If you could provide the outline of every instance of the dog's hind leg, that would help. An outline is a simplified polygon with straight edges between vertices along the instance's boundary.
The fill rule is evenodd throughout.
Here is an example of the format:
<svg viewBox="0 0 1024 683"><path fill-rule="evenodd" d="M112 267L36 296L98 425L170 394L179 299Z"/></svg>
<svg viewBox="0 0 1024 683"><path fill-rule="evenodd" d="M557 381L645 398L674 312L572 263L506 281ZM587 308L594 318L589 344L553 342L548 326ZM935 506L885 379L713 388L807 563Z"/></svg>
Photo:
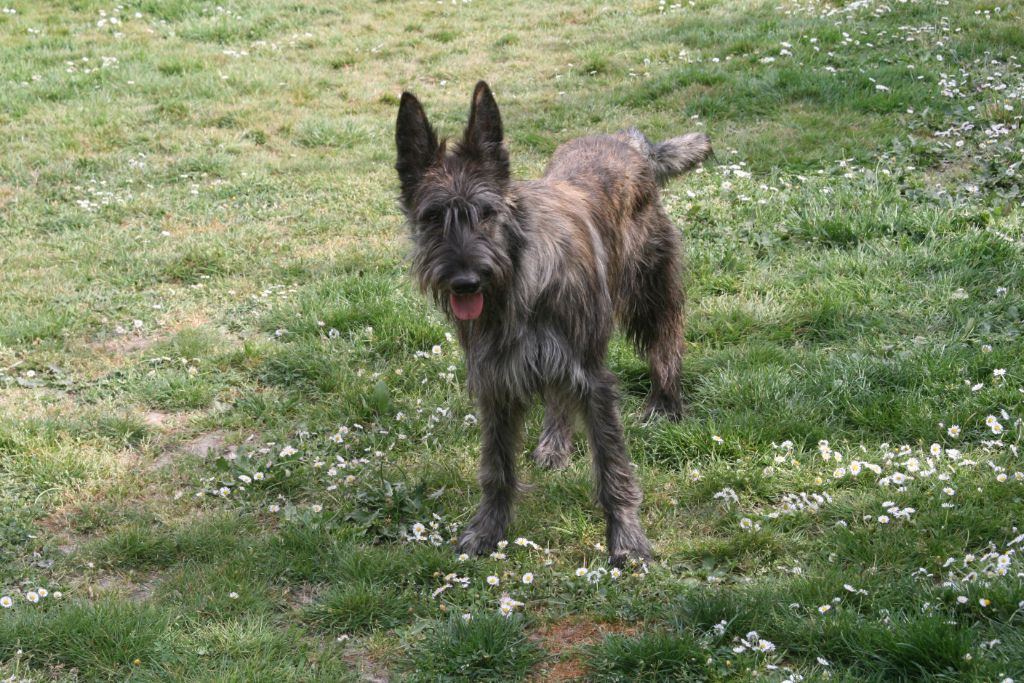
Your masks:
<svg viewBox="0 0 1024 683"><path fill-rule="evenodd" d="M637 266L627 292L623 323L638 352L647 358L651 375L651 390L646 401L644 419L656 414L675 420L681 418L684 408L680 393L679 378L684 347L685 307L685 291L682 284L682 273L679 241L674 228L659 207L653 210L647 218L660 224L650 233L655 237L647 246L648 254Z"/></svg>
<svg viewBox="0 0 1024 683"><path fill-rule="evenodd" d="M644 560L651 558L652 550L639 521L639 508L642 498L641 490L636 481L627 451L619 411L615 376L609 371L603 368L591 375L585 398L587 430L593 458L596 496L606 515L606 540L611 563L621 565L631 558Z"/></svg>
<svg viewBox="0 0 1024 683"><path fill-rule="evenodd" d="M457 545L458 552L477 555L492 551L505 536L511 517L512 504L517 490L516 475L516 460L520 452L526 407L515 400L500 401L495 397L481 397L480 408L482 439L479 479L482 491L480 504L474 516L461 535Z"/></svg>
<svg viewBox="0 0 1024 683"><path fill-rule="evenodd" d="M543 393L544 413L543 428L537 445L531 457L539 466L552 469L561 469L569 464L573 441L575 402L553 387L546 387Z"/></svg>

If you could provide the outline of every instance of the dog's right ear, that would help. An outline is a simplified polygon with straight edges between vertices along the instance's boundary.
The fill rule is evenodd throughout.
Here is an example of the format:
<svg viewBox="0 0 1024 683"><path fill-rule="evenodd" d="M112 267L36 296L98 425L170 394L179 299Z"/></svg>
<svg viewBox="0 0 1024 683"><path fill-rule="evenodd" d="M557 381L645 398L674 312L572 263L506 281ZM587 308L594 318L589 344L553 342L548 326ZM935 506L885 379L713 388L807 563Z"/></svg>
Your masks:
<svg viewBox="0 0 1024 683"><path fill-rule="evenodd" d="M427 170L436 158L439 147L436 134L430 125L423 107L415 96L408 92L404 92L401 98L396 127L397 160L395 166L400 179L403 204L409 207L416 188Z"/></svg>

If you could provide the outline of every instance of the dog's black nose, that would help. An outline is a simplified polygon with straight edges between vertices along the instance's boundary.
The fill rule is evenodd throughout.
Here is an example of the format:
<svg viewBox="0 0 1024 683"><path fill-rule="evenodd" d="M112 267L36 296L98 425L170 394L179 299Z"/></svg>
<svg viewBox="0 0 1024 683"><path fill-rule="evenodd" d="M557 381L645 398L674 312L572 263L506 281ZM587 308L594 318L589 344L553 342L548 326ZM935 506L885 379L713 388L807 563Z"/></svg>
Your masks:
<svg viewBox="0 0 1024 683"><path fill-rule="evenodd" d="M481 280L477 275L470 273L466 273L455 276L451 281L450 286L452 291L456 294L462 295L473 294L479 291L481 284Z"/></svg>

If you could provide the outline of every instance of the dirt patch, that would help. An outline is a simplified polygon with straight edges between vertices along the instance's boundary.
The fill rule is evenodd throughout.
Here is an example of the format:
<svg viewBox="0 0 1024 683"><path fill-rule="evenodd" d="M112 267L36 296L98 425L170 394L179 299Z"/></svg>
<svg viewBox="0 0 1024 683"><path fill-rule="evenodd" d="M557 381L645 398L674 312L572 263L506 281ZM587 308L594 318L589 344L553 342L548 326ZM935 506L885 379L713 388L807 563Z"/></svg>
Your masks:
<svg viewBox="0 0 1024 683"><path fill-rule="evenodd" d="M380 663L371 658L366 650L362 648L356 648L349 647L345 652L343 656L345 660L354 670L358 672L359 679L368 683L387 683L390 679L388 672Z"/></svg>
<svg viewBox="0 0 1024 683"><path fill-rule="evenodd" d="M147 351L160 342L164 342L183 330L199 328L209 322L208 316L182 312L177 318L174 312L166 312L167 320L162 320L151 328L128 329L119 334L86 342L85 346L95 357L94 370L102 376L122 367L135 360L145 360Z"/></svg>
<svg viewBox="0 0 1024 683"><path fill-rule="evenodd" d="M148 333L141 331L131 330L123 334L83 340L76 344L75 353L82 355L77 369L79 381L95 381L108 376L128 366L142 357L152 347L165 338L162 334Z"/></svg>
<svg viewBox="0 0 1024 683"><path fill-rule="evenodd" d="M634 635L642 629L642 624L603 623L575 617L571 617L542 626L528 636L551 655L554 661L547 661L538 665L532 673L529 680L537 683L553 681L557 682L583 680L586 673L586 667L580 649L598 642L608 635L617 634Z"/></svg>
<svg viewBox="0 0 1024 683"><path fill-rule="evenodd" d="M323 588L310 584L302 584L296 587L286 589L285 594L285 599L288 605L293 609L300 610L309 606L315 603Z"/></svg>
<svg viewBox="0 0 1024 683"><path fill-rule="evenodd" d="M65 555L70 555L77 551L87 540L87 536L72 531L71 518L80 513L81 508L77 505L68 504L59 507L49 514L39 519L37 524L53 538L59 551Z"/></svg>
<svg viewBox="0 0 1024 683"><path fill-rule="evenodd" d="M162 339L162 337L129 332L125 334L107 339L94 344L92 348L114 356L121 356L144 350L149 348Z"/></svg>
<svg viewBox="0 0 1024 683"><path fill-rule="evenodd" d="M149 599L152 595L159 578L157 572L139 573L134 572L130 574L104 574L99 576L94 580L83 586L90 599L95 599L98 595L112 593L133 601L139 602Z"/></svg>
<svg viewBox="0 0 1024 683"><path fill-rule="evenodd" d="M187 453L201 457L206 457L211 451L218 452L224 449L224 445L226 440L226 434L221 431L214 431L202 435L189 442L185 445L183 450Z"/></svg>
<svg viewBox="0 0 1024 683"><path fill-rule="evenodd" d="M14 202L17 194L17 189L12 186L4 184L0 184L0 208L4 208L9 204Z"/></svg>
<svg viewBox="0 0 1024 683"><path fill-rule="evenodd" d="M184 455L201 458L205 458L212 454L218 454L225 450L227 436L225 432L218 430L203 434L182 445L163 451L150 465L150 470L158 470L168 466ZM226 450L234 450L233 446Z"/></svg>
<svg viewBox="0 0 1024 683"><path fill-rule="evenodd" d="M146 425L154 427L164 427L172 417L170 414L157 411L151 411L143 414L143 420Z"/></svg>
<svg viewBox="0 0 1024 683"><path fill-rule="evenodd" d="M192 420L198 415L202 414L201 411L184 411L171 413L155 410L151 410L142 414L142 419L148 426L159 429L171 434L176 433L180 433L186 429L188 424Z"/></svg>

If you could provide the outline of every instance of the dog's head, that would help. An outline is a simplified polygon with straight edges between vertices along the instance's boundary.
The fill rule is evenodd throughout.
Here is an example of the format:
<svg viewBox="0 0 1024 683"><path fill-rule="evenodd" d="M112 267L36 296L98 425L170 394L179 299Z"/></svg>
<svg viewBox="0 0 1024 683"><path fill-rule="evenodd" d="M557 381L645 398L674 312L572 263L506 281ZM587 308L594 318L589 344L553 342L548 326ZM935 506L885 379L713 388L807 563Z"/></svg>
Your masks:
<svg viewBox="0 0 1024 683"><path fill-rule="evenodd" d="M472 320L481 316L486 306L485 300L498 295L510 278L511 260L506 227L513 218L508 200L509 164L498 107L487 84L481 80L474 90L468 122L461 140L449 151L445 141L439 141L419 101L412 93L403 92L396 125L397 169L401 185L401 205L411 230L414 247L412 270L423 290L432 294L442 308L460 320Z"/></svg>

